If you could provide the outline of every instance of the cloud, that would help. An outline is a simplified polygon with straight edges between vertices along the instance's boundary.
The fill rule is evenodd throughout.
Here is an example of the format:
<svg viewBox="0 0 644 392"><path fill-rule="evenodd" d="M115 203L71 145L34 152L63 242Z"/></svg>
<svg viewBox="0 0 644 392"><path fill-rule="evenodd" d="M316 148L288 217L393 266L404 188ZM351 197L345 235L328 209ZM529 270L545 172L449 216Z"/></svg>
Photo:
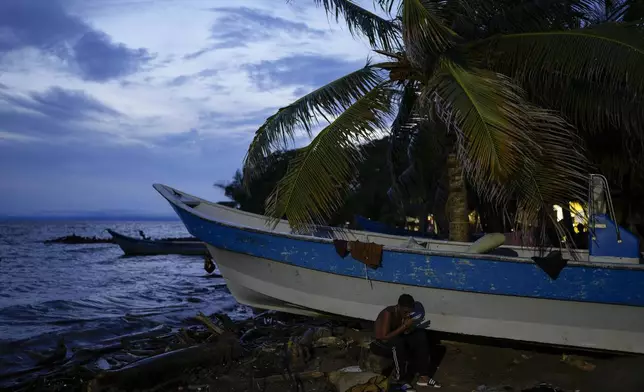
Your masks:
<svg viewBox="0 0 644 392"><path fill-rule="evenodd" d="M260 10L246 7L241 7L237 8L213 8L212 11L222 15L211 28L211 37L215 40L219 41L226 46L240 46L250 42L261 40L275 33L284 32L292 34L301 34L321 36L325 35L325 31L309 28L305 23L292 21L279 17L273 16Z"/></svg>
<svg viewBox="0 0 644 392"><path fill-rule="evenodd" d="M145 64L154 58L146 49L129 49L123 44L117 44L112 42L109 36L101 32L93 31L89 31L82 36L76 43L73 48L73 56L83 79L95 81L104 81L128 75L137 71Z"/></svg>
<svg viewBox="0 0 644 392"><path fill-rule="evenodd" d="M57 0L42 1L36 0L3 0L0 4L0 52L6 52L30 46L49 51L56 51L60 49L60 43L80 35L88 30L88 26L79 19L68 14Z"/></svg>
<svg viewBox="0 0 644 392"><path fill-rule="evenodd" d="M0 131L0 144L4 141L13 142L35 142L39 141L39 139L34 137L8 132Z"/></svg>
<svg viewBox="0 0 644 392"><path fill-rule="evenodd" d="M283 86L299 86L298 94L304 91L301 86L311 86L320 87L350 72L352 72L364 66L366 62L346 61L340 59L310 54L304 54L285 57L274 61L263 61L257 64L250 64L243 67L249 74L251 78L261 90L269 90Z"/></svg>
<svg viewBox="0 0 644 392"><path fill-rule="evenodd" d="M98 101L84 92L79 90L69 90L59 87L53 87L43 92L33 92L26 98L5 95L6 102L23 109L28 109L57 120L69 120L87 117L97 114L101 115L118 116L120 113Z"/></svg>
<svg viewBox="0 0 644 392"><path fill-rule="evenodd" d="M190 76L186 75L180 75L180 76L173 78L166 84L171 87L176 87L181 86L188 82L191 78Z"/></svg>
<svg viewBox="0 0 644 392"><path fill-rule="evenodd" d="M254 42L258 42L276 35L283 34L298 35L302 37L322 37L327 33L322 30L311 28L304 23L291 21L283 18L274 16L264 11L255 8L243 7L234 8L230 7L211 8L211 11L219 15L211 27L211 39L214 43L203 49L183 56L187 60L193 60L209 52L219 49L242 47Z"/></svg>
<svg viewBox="0 0 644 392"><path fill-rule="evenodd" d="M0 5L0 63L2 59L2 55L28 48L34 48L45 54L58 58L61 63L68 65L69 69L78 74L82 79L101 82L131 74L137 71L154 57L145 49L131 49L123 44L113 42L107 34L96 30L79 18L68 13L58 0L1 0Z"/></svg>
<svg viewBox="0 0 644 392"><path fill-rule="evenodd" d="M149 187L154 182L166 183L213 201L224 197L212 184L218 181L228 181L240 165L255 131L270 115L308 91L363 66L369 52L369 45L352 39L343 26L338 26L310 1L299 2L246 0L153 0L0 0L0 192L4 197L0 212L26 213L36 208L44 210L152 209L169 213L168 205Z"/></svg>
<svg viewBox="0 0 644 392"><path fill-rule="evenodd" d="M235 113L219 111L204 111L199 114L199 122L204 128L208 127L211 128L210 134L218 137L233 141L236 143L244 143L246 148L254 136L256 131L266 120L270 116L276 112L278 106L268 108L261 110Z"/></svg>
<svg viewBox="0 0 644 392"><path fill-rule="evenodd" d="M190 75L181 75L173 78L165 84L170 87L179 87L184 85L189 82L197 80L203 80L217 75L218 71L211 69L205 69L201 71Z"/></svg>
<svg viewBox="0 0 644 392"><path fill-rule="evenodd" d="M0 93L0 130L6 133L2 139L17 139L16 135L12 138L7 134L12 133L23 137L34 136L68 135L84 130L82 123L89 121L101 121L122 116L120 113L80 90L69 90L59 87L53 87L43 92L32 92L26 95L20 95L5 93Z"/></svg>
<svg viewBox="0 0 644 392"><path fill-rule="evenodd" d="M157 140L156 143L157 146L168 147L193 146L197 144L203 137L195 128L185 132L167 135Z"/></svg>

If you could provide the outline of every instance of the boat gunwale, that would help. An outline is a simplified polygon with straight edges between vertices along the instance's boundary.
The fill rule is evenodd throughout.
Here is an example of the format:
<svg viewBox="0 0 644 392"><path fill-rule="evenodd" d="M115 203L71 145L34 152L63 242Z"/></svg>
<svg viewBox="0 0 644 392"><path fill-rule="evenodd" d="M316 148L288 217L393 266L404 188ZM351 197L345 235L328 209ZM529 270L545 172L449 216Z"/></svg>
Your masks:
<svg viewBox="0 0 644 392"><path fill-rule="evenodd" d="M205 221L226 227L237 229L257 234L328 244L333 245L333 239L289 233L276 232L225 221L215 220L207 215L185 203L171 193L177 193L183 196L189 197L210 205L214 203L186 193L163 184L154 184L153 187L167 200L173 205ZM452 252L415 248L396 247L383 245L383 251L396 253L415 254L427 256L438 256L465 259L471 259L508 262L526 264L536 264L531 258L460 252ZM584 261L572 259L568 261L568 265L574 267L585 267L603 269L634 270L644 270L644 264L638 264L604 261ZM231 209L247 214L258 215L235 209ZM207 244L207 241L202 241Z"/></svg>

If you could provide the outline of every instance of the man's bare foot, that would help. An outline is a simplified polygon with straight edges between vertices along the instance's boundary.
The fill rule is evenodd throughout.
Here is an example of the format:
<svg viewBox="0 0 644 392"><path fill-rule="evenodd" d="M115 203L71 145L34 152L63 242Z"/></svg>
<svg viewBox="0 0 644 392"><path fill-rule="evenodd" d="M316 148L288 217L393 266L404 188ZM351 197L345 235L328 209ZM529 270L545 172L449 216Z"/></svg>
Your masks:
<svg viewBox="0 0 644 392"><path fill-rule="evenodd" d="M416 384L423 387L427 386L435 388L442 388L441 384L437 383L434 379L427 376L422 376L417 380Z"/></svg>

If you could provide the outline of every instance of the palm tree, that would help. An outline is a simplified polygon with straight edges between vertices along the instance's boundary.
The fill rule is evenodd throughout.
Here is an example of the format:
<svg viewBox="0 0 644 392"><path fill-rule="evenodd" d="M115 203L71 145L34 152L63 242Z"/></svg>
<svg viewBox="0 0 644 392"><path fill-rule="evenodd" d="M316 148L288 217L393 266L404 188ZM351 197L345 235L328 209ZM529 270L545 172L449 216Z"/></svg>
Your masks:
<svg viewBox="0 0 644 392"><path fill-rule="evenodd" d="M338 20L343 17L352 33L366 37L382 61L371 63L310 93L276 112L258 129L245 158L244 169L250 178L261 171L261 160L303 131L312 136L311 143L300 150L267 201L267 213L276 218L285 217L296 227L324 222L342 203L349 183L362 156L360 146L377 135L389 133L394 144L428 134L425 151L432 151L434 140L446 140L443 166L447 172L449 235L452 240L468 240L466 180L480 199L502 209L512 199L516 204L516 221L522 226L554 227L564 235L552 213L552 205L584 198L588 163L579 132L602 132L604 124L623 124L632 135L643 122L642 107L637 105L644 89L644 37L642 23L617 20L599 23L591 18L598 3L586 0L375 0L387 18L362 8L350 0L313 0ZM312 137L319 125L323 130ZM542 229L540 239L546 238Z"/></svg>
<svg viewBox="0 0 644 392"><path fill-rule="evenodd" d="M295 150L272 153L264 159L262 164L263 170L261 176L256 176L250 181L244 178L242 172L237 169L231 181L227 182L218 182L213 185L223 191L225 196L229 198L238 205L241 210L259 214L265 214L265 200L270 194L280 179L287 173L288 163L296 154Z"/></svg>

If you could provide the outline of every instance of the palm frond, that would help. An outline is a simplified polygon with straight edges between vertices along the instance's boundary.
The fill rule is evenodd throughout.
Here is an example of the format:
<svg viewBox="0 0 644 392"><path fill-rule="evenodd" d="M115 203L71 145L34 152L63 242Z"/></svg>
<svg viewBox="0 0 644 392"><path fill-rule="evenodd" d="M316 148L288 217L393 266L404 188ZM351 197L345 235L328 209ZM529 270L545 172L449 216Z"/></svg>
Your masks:
<svg viewBox="0 0 644 392"><path fill-rule="evenodd" d="M588 171L587 160L573 127L555 112L536 107L527 101L523 91L505 76L477 69L465 69L444 60L432 87L424 93L424 102L437 107L443 119L457 135L456 147L459 159L470 182L482 199L497 206L502 206L511 198L516 198L518 207L517 220L525 230L529 225L544 227L553 225L558 232L562 233L563 227L556 222L545 222L551 219L551 214L546 213L554 204L567 205L568 201L582 199L584 194L584 184Z"/></svg>
<svg viewBox="0 0 644 392"><path fill-rule="evenodd" d="M398 110L397 114L392 123L387 156L387 164L389 171L392 189L390 190L390 194L401 194L400 189L398 189L398 179L401 170L399 168L402 166L409 167L409 161L407 151L413 137L416 132L418 123L421 120L413 113L417 107L418 96L419 90L415 83L409 82L404 85L402 92L399 95Z"/></svg>
<svg viewBox="0 0 644 392"><path fill-rule="evenodd" d="M372 66L389 72L389 80L398 82L399 86L403 86L408 82L413 82L415 81L420 82L424 81L426 77L422 70L412 65L409 58L405 52L395 53L376 51L381 54L388 56L396 61L388 61L375 64Z"/></svg>
<svg viewBox="0 0 644 392"><path fill-rule="evenodd" d="M644 0L625 0L628 5L628 9L625 10L622 16L622 20L625 22L635 22L644 20Z"/></svg>
<svg viewBox="0 0 644 392"><path fill-rule="evenodd" d="M302 149L290 163L287 173L278 183L275 189L267 201L266 212L276 220L286 216L292 226L297 229L313 224L325 223L332 213L340 207L346 192L346 185L350 182L355 170L355 165L361 158L360 144L366 141L385 126L385 122L391 113L393 92L382 84L361 97L318 134L308 146Z"/></svg>
<svg viewBox="0 0 644 392"><path fill-rule="evenodd" d="M397 176L389 194L403 199L421 199L431 207L435 207L436 197L438 195L446 172L447 155L450 150L447 131L444 124L427 118L415 125L409 139L407 151L407 166L404 171Z"/></svg>
<svg viewBox="0 0 644 392"><path fill-rule="evenodd" d="M606 132L614 133L613 129L617 129L632 141L644 141L644 134L640 131L644 126L644 97L625 84L613 94L607 94L611 87L596 83L570 78L556 74L547 76L549 83L544 83L537 79L519 76L517 79L524 81L524 87L530 100L542 106L558 111L579 130L592 138Z"/></svg>
<svg viewBox="0 0 644 392"><path fill-rule="evenodd" d="M438 55L444 52L453 45L453 39L457 36L445 23L439 16L436 2L429 0L403 0L402 7L403 37L406 52L413 65L423 69L436 62Z"/></svg>
<svg viewBox="0 0 644 392"><path fill-rule="evenodd" d="M335 17L336 21L343 17L352 35L361 35L367 38L371 46L375 48L381 48L387 50L391 50L400 47L400 29L395 21L385 19L361 7L350 0L314 0L315 4L324 8L327 14Z"/></svg>
<svg viewBox="0 0 644 392"><path fill-rule="evenodd" d="M459 157L470 180L483 197L491 201L501 202L508 196L508 189L500 184L506 183L520 171L525 159L530 159L534 150L539 148L531 137L531 125L522 91L507 78L501 75L482 70L467 70L449 61L443 60L440 69L424 94L423 101L427 104L438 108L443 120L456 134Z"/></svg>
<svg viewBox="0 0 644 392"><path fill-rule="evenodd" d="M308 94L286 107L279 109L277 113L269 117L266 121L256 132L244 160L244 179L250 180L262 172L264 158L268 156L274 150L287 147L298 131L303 130L310 135L313 128L319 124L320 118L339 115L355 101L369 92L383 80L377 69L369 64L363 68L338 79Z"/></svg>
<svg viewBox="0 0 644 392"><path fill-rule="evenodd" d="M394 10L394 5L398 2L400 7L400 0L374 0L374 2L379 4L380 8L385 12L391 15Z"/></svg>
<svg viewBox="0 0 644 392"><path fill-rule="evenodd" d="M534 158L525 161L521 172L516 181L517 209L517 221L521 223L525 232L529 225L542 227L551 226L557 231L559 239L564 236L568 239L573 238L553 215L544 213L554 205L559 205L566 210L570 201L584 200L586 196L586 186L589 170L589 164L583 146L583 142L568 123L552 112L536 107L532 107L528 109L533 124L532 135L539 147L534 153ZM541 231L541 243L545 242L545 232Z"/></svg>
<svg viewBox="0 0 644 392"><path fill-rule="evenodd" d="M523 32L531 32L570 28L574 28L578 19L582 17L587 7L583 0L549 0L505 1L477 0L460 0L459 3L470 3L471 16L478 19L485 27L487 35Z"/></svg>
<svg viewBox="0 0 644 392"><path fill-rule="evenodd" d="M496 36L492 38L473 42L467 45L468 55L478 66L491 69L504 74L525 79L532 79L533 83L555 84L548 77L554 75L596 83L608 88L607 93L615 92L626 84L637 91L644 90L644 32L644 26L636 23L626 24L615 24L611 23L592 28L564 31L531 32Z"/></svg>
<svg viewBox="0 0 644 392"><path fill-rule="evenodd" d="M608 22L618 22L623 21L628 22L633 21L636 19L630 20L628 14L633 15L632 11L636 10L637 4L640 0L598 0L592 1L593 6L586 8L585 17L586 21L592 24L598 24Z"/></svg>
<svg viewBox="0 0 644 392"><path fill-rule="evenodd" d="M577 28L586 10L593 0L456 0L449 1L433 1L435 13L461 37L468 40L486 38L499 33L509 33Z"/></svg>

